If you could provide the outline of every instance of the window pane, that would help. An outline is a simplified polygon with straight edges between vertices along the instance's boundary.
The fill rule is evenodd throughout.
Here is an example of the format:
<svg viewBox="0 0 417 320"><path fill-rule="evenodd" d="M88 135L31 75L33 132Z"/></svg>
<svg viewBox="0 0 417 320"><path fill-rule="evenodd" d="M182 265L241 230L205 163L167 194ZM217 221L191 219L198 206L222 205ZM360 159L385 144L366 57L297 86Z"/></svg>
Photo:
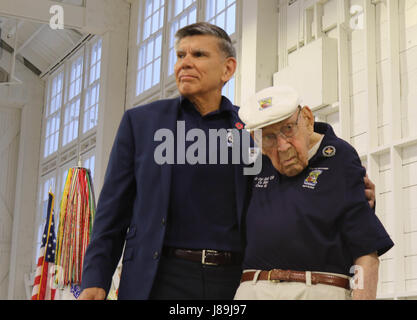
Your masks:
<svg viewBox="0 0 417 320"><path fill-rule="evenodd" d="M227 1L223 0L217 0L217 8L216 8L217 10L215 11L219 12L223 10L224 10L225 6L225 2Z"/></svg>
<svg viewBox="0 0 417 320"><path fill-rule="evenodd" d="M93 65L90 70L90 79L89 84L90 84L96 80L96 65Z"/></svg>
<svg viewBox="0 0 417 320"><path fill-rule="evenodd" d="M185 0L185 8L188 8L192 3L193 2L195 1L193 0Z"/></svg>
<svg viewBox="0 0 417 320"><path fill-rule="evenodd" d="M146 64L149 64L153 59L153 54L154 44L154 40L153 42L152 40L148 42L147 47L146 60Z"/></svg>
<svg viewBox="0 0 417 320"><path fill-rule="evenodd" d="M89 89L88 90L86 96L86 107L84 111L84 115L83 132L84 133L93 128L97 125L98 110L99 92L99 90L100 86L98 82L96 85Z"/></svg>
<svg viewBox="0 0 417 320"><path fill-rule="evenodd" d="M159 21L159 29L163 27L164 15L164 8L161 8L160 12Z"/></svg>
<svg viewBox="0 0 417 320"><path fill-rule="evenodd" d="M152 17L152 33L155 33L159 28L159 14L157 11Z"/></svg>
<svg viewBox="0 0 417 320"><path fill-rule="evenodd" d="M225 16L224 12L222 13L218 16L216 18L216 22L215 24L223 29L225 28Z"/></svg>
<svg viewBox="0 0 417 320"><path fill-rule="evenodd" d="M234 102L234 95L235 81L235 77L233 76L226 84L223 88L222 91L222 95L223 95L229 99L233 104Z"/></svg>
<svg viewBox="0 0 417 320"><path fill-rule="evenodd" d="M94 155L90 157L86 159L85 159L83 164L84 168L89 169L91 174L91 178L93 179L94 177L95 161L95 157Z"/></svg>
<svg viewBox="0 0 417 320"><path fill-rule="evenodd" d="M80 98L79 98L74 102L72 103L66 108L65 113L64 121L63 142L63 146L72 141L78 136L78 124L79 114Z"/></svg>
<svg viewBox="0 0 417 320"><path fill-rule="evenodd" d="M156 38L155 45L155 58L161 56L162 52L162 34L161 34Z"/></svg>
<svg viewBox="0 0 417 320"><path fill-rule="evenodd" d="M153 12L152 8L153 2L152 0L147 0L146 5L145 17L149 17L152 13Z"/></svg>
<svg viewBox="0 0 417 320"><path fill-rule="evenodd" d="M151 32L151 22L152 22L151 18L148 18L145 22L144 27L143 40L147 39L150 36Z"/></svg>
<svg viewBox="0 0 417 320"><path fill-rule="evenodd" d="M139 71L137 75L136 95L138 95L144 91L144 71L143 69Z"/></svg>
<svg viewBox="0 0 417 320"><path fill-rule="evenodd" d="M195 7L193 8L195 9L191 10L189 17L189 24L196 23L196 11L197 11Z"/></svg>
<svg viewBox="0 0 417 320"><path fill-rule="evenodd" d="M159 58L155 61L153 69L154 74L153 75L153 80L152 85L156 85L160 80L160 58Z"/></svg>
<svg viewBox="0 0 417 320"><path fill-rule="evenodd" d="M145 63L145 46L143 46L139 49L138 62L138 68L140 69L144 67Z"/></svg>
<svg viewBox="0 0 417 320"><path fill-rule="evenodd" d="M187 15L185 15L180 18L180 22L179 24L180 28L182 28L186 26L187 24Z"/></svg>
<svg viewBox="0 0 417 320"><path fill-rule="evenodd" d="M226 31L228 34L232 34L235 32L236 24L235 18L236 14L236 8L234 3L232 6L227 9L227 19Z"/></svg>
<svg viewBox="0 0 417 320"><path fill-rule="evenodd" d="M206 19L209 20L213 17L214 17L216 12L215 9L215 1L213 0L207 0L206 11Z"/></svg>
<svg viewBox="0 0 417 320"><path fill-rule="evenodd" d="M147 90L151 87L152 83L152 64L151 64L147 66L145 70L145 88L143 89Z"/></svg>
<svg viewBox="0 0 417 320"><path fill-rule="evenodd" d="M182 12L183 8L183 0L175 0L175 11L174 16L176 16Z"/></svg>

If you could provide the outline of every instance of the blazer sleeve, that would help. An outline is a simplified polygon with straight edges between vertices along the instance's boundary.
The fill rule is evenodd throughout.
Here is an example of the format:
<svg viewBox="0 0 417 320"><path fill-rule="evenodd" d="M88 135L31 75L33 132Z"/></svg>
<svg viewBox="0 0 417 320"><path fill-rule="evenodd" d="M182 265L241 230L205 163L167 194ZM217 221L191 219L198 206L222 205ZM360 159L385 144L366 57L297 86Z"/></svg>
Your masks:
<svg viewBox="0 0 417 320"><path fill-rule="evenodd" d="M97 206L95 219L93 225L91 240L86 252L84 260L81 289L92 287L99 287L104 289L107 293L110 288L113 275L119 261L123 248L126 232L131 220L134 200L136 192L134 169L134 165L135 146L131 119L128 111L123 115L110 155L108 166L106 172L103 186L99 198Z"/></svg>

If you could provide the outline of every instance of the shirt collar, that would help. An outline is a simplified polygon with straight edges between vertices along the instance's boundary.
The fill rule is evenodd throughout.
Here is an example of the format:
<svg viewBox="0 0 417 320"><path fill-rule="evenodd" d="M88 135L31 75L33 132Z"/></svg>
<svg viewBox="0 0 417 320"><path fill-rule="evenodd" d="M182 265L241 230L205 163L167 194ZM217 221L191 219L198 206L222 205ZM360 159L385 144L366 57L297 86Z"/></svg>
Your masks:
<svg viewBox="0 0 417 320"><path fill-rule="evenodd" d="M205 115L204 117L223 113L224 112L228 112L232 114L237 112L236 111L232 103L226 97L222 96L222 97L219 109L211 112ZM181 108L191 108L191 107L198 112L198 111L195 107L190 100L183 96L180 96L180 104Z"/></svg>
<svg viewBox="0 0 417 320"><path fill-rule="evenodd" d="M309 160L316 154L319 149L321 143L324 137L324 134L319 140L308 152L308 160Z"/></svg>

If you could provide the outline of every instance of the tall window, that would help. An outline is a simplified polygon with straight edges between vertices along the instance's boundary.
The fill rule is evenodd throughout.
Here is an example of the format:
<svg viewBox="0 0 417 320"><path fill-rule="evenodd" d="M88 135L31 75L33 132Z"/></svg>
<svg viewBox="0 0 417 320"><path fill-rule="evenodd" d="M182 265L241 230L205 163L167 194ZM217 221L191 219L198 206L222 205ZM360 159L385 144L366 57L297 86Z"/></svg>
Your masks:
<svg viewBox="0 0 417 320"><path fill-rule="evenodd" d="M98 117L98 108L99 100L100 84L101 62L101 53L102 41L100 38L91 48L88 59L90 63L89 70L86 76L88 79L86 82L86 97L84 110L83 133L84 133L95 127L97 125Z"/></svg>
<svg viewBox="0 0 417 320"><path fill-rule="evenodd" d="M57 151L58 147L59 132L60 122L60 115L62 102L63 80L63 71L60 71L51 78L49 87L47 93L47 105L45 117L46 127L45 132L45 136L44 151L43 156L46 157Z"/></svg>
<svg viewBox="0 0 417 320"><path fill-rule="evenodd" d="M176 62L175 41L175 34L180 28L198 21L207 21L223 28L231 37L236 46L237 40L236 32L237 28L236 24L237 4L236 0L148 0L139 2L138 37L138 52L136 78L136 104L151 99L170 97L175 94L172 88L175 87L174 66ZM235 81L233 77L223 89L223 93L233 102L235 91Z"/></svg>
<svg viewBox="0 0 417 320"><path fill-rule="evenodd" d="M68 59L47 79L45 109L43 128L43 152L40 159L39 192L36 240L35 261L38 255L45 218L49 188L55 195L55 221L58 222L59 207L67 175L68 169L77 165L79 156L81 156L82 164L94 174L95 160L95 151L96 131L98 120L101 68L101 60L102 40L97 37L92 37Z"/></svg>
<svg viewBox="0 0 417 320"><path fill-rule="evenodd" d="M143 32L139 33L139 45L138 66L136 92L137 95L149 89L160 82L161 55L162 53L162 29L164 21L165 0L146 0L143 18Z"/></svg>
<svg viewBox="0 0 417 320"><path fill-rule="evenodd" d="M80 108L82 87L83 63L83 54L74 59L70 65L70 69L68 85L68 92L67 101L64 114L64 123L62 145L64 146L78 137L78 128Z"/></svg>

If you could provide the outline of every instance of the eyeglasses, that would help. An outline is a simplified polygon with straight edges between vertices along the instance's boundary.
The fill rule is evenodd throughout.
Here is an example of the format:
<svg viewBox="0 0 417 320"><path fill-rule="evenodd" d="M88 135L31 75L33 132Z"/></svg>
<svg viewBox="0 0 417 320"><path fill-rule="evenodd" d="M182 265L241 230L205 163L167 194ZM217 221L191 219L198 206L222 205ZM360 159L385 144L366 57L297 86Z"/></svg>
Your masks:
<svg viewBox="0 0 417 320"><path fill-rule="evenodd" d="M282 136L283 139L287 140L297 134L298 129L298 125L299 117L301 112L301 108L302 107L298 106L298 113L297 117L296 122L288 123L281 127L278 133L278 134ZM278 136L274 133L268 133L264 135L262 135L262 147L267 149L275 147L277 144ZM255 141L259 144L260 144L260 141Z"/></svg>

